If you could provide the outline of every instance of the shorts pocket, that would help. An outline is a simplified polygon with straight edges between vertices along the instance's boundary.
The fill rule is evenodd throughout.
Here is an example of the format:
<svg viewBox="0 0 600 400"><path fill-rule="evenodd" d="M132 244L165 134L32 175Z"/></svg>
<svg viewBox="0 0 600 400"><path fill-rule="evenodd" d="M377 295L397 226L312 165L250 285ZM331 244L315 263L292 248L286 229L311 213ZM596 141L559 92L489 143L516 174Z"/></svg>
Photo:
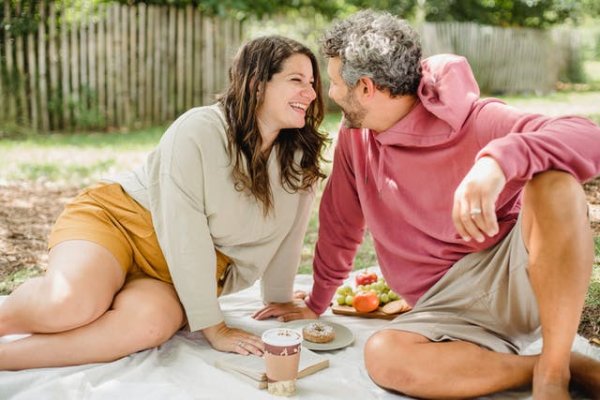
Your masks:
<svg viewBox="0 0 600 400"><path fill-rule="evenodd" d="M114 219L114 221L126 231L134 235L142 238L146 238L152 235L154 231L150 213L126 193L119 184L106 184L92 189L87 194L98 202Z"/></svg>

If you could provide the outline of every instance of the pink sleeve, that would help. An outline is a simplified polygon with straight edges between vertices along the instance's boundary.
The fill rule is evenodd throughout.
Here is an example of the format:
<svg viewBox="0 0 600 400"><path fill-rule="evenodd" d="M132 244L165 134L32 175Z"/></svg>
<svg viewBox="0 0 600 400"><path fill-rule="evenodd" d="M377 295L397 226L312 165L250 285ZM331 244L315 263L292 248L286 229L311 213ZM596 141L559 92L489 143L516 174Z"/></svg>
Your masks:
<svg viewBox="0 0 600 400"><path fill-rule="evenodd" d="M508 181L513 180L529 180L537 173L551 169L568 172L581 182L591 179L600 173L600 128L585 118L572 116L554 118L538 115L521 113L499 102L492 102L482 107L476 118L480 122L475 124L479 137L484 141L482 150L477 154L477 159L486 156L491 156L500 164Z"/></svg>
<svg viewBox="0 0 600 400"><path fill-rule="evenodd" d="M322 197L319 212L319 235L313 265L313 273L314 281L311 293L306 305L316 313L320 315L327 309L336 290L348 276L352 269L354 257L363 237L365 224L356 188L356 178L352 169L353 165L350 159L350 138L353 133L343 129L339 135L338 143L335 150L333 168Z"/></svg>

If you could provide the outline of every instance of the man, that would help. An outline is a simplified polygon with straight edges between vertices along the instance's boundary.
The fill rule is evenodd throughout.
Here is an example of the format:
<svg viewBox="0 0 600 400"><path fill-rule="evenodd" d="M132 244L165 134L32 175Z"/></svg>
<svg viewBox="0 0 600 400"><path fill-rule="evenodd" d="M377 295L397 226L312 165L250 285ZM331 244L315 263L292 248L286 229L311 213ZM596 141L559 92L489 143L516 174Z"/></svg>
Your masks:
<svg viewBox="0 0 600 400"><path fill-rule="evenodd" d="M255 315L257 319L277 316L285 320L318 316L326 310L336 289L348 275L366 226L372 234L381 270L391 288L415 306L412 311L396 318L388 328L373 335L365 346L365 364L372 379L380 386L419 398L457 398L474 397L533 383L534 399L568 399L568 381L576 382L593 395L600 393L600 363L570 351L578 326L593 262L593 247L585 195L580 183L600 174L600 129L589 121L578 117L551 118L520 112L494 99L480 100L478 87L465 58L447 55L422 60L418 35L405 22L385 13L364 11L334 25L322 41L331 81L329 96L343 109L345 126L340 129L332 173L321 200L319 237L314 262L314 285L305 305L271 305ZM521 356L518 352L542 335L544 344L540 356Z"/></svg>

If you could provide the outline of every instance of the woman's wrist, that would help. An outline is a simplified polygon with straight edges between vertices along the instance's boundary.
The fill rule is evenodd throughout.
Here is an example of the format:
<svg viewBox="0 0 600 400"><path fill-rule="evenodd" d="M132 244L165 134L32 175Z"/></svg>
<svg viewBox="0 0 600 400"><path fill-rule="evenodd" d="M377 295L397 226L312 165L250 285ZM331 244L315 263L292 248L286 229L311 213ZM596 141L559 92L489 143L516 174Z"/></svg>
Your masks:
<svg viewBox="0 0 600 400"><path fill-rule="evenodd" d="M215 338L218 336L219 332L220 332L226 328L225 322L223 321L215 325L202 329L201 331L209 343L213 343Z"/></svg>

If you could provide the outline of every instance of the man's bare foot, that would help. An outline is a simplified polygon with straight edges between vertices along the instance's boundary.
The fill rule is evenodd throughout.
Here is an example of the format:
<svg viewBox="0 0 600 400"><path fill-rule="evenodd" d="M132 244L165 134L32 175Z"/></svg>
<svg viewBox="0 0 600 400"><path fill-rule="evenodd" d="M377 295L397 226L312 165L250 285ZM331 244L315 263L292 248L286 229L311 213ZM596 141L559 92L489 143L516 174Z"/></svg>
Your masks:
<svg viewBox="0 0 600 400"><path fill-rule="evenodd" d="M558 384L536 385L534 381L533 392L533 400L571 400L571 397L567 388L565 388L563 384Z"/></svg>
<svg viewBox="0 0 600 400"><path fill-rule="evenodd" d="M573 352L571 354L570 371L571 369L572 382L579 388L585 391L587 395L589 395L591 399L600 400L600 361L590 358L578 353Z"/></svg>
<svg viewBox="0 0 600 400"><path fill-rule="evenodd" d="M534 367L533 386L533 400L571 400L568 387L570 378L569 368L566 368L562 371L550 370L544 366L542 358L540 358Z"/></svg>

